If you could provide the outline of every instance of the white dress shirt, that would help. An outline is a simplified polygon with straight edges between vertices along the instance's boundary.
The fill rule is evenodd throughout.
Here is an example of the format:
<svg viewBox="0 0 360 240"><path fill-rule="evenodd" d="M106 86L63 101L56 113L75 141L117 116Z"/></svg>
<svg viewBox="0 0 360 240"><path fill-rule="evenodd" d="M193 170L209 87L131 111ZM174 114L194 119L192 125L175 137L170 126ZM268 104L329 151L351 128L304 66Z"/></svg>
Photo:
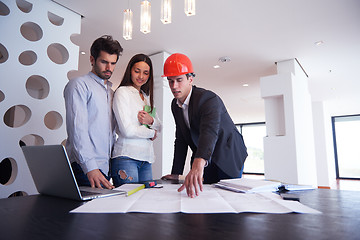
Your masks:
<svg viewBox="0 0 360 240"><path fill-rule="evenodd" d="M149 129L138 121L138 112L144 109L144 105L150 105L149 97L143 92L144 102L141 98L138 90L132 86L121 86L115 91L113 102L113 109L117 124L116 132L118 136L113 148L112 158L122 156L126 156L137 160L146 161L150 163L153 163L155 159L153 145L153 141L149 138L153 138L156 130L159 132L161 129L161 123L156 113L153 123Z"/></svg>
<svg viewBox="0 0 360 240"><path fill-rule="evenodd" d="M189 93L184 102L185 103L181 103L178 99L177 101L177 105L181 108L182 108L185 122L188 128L190 129L189 116L188 112L189 104L192 92L192 87Z"/></svg>
<svg viewBox="0 0 360 240"><path fill-rule="evenodd" d="M90 71L88 74L69 81L64 90L64 94L66 110L66 124L68 136L66 144L67 153L71 162L77 162L82 168L85 174L95 169L100 169L103 173L107 175L109 171L109 160L111 156L111 152L115 138L115 123L112 109L112 102L113 92L111 88L111 82L107 81L105 86L103 80Z"/></svg>

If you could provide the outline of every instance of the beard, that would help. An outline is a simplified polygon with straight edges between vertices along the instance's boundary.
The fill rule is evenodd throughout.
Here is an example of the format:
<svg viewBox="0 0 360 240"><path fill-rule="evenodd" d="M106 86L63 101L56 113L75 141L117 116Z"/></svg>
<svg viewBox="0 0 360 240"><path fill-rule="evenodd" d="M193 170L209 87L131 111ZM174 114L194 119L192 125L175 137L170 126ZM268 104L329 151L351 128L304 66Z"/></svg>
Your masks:
<svg viewBox="0 0 360 240"><path fill-rule="evenodd" d="M107 80L112 76L112 72L108 70L107 71L103 71L103 73L95 63L94 67L94 71L98 77L101 77L99 78ZM107 74L108 73L110 74Z"/></svg>

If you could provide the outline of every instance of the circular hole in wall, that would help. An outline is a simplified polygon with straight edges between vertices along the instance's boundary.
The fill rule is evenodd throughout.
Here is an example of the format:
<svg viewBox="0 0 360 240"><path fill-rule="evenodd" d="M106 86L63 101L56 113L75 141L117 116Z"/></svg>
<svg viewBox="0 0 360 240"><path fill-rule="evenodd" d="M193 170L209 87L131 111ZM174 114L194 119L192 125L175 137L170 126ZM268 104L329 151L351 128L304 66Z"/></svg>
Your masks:
<svg viewBox="0 0 360 240"><path fill-rule="evenodd" d="M37 75L33 75L29 77L26 82L26 89L29 95L34 98L37 99L43 99L47 97L49 93L50 87L48 82L44 77Z"/></svg>
<svg viewBox="0 0 360 240"><path fill-rule="evenodd" d="M40 136L36 134L29 134L21 138L20 142L19 140L19 145L33 146L37 146L44 145L44 139Z"/></svg>
<svg viewBox="0 0 360 240"><path fill-rule="evenodd" d="M55 63L59 64L63 64L67 62L69 57L69 54L66 48L62 45L58 43L54 43L50 45L49 45L47 49L47 53L49 58Z"/></svg>
<svg viewBox="0 0 360 240"><path fill-rule="evenodd" d="M8 52L6 48L0 43L0 64L6 62L8 58Z"/></svg>
<svg viewBox="0 0 360 240"><path fill-rule="evenodd" d="M63 23L64 22L64 18L61 17L49 11L48 14L48 18L51 23L57 26L61 26Z"/></svg>
<svg viewBox="0 0 360 240"><path fill-rule="evenodd" d="M30 50L22 52L19 56L19 62L22 64L27 66L31 65L35 63L37 59L37 57L36 53Z"/></svg>
<svg viewBox="0 0 360 240"><path fill-rule="evenodd" d="M2 102L5 98L5 94L0 90L0 102Z"/></svg>
<svg viewBox="0 0 360 240"><path fill-rule="evenodd" d="M33 4L28 2L29 1L21 0L16 0L16 3L18 7L21 11L25 13L29 13L32 10Z"/></svg>
<svg viewBox="0 0 360 240"><path fill-rule="evenodd" d="M67 72L67 76L68 80L74 79L75 77L79 76L79 71L75 70L71 70Z"/></svg>
<svg viewBox="0 0 360 240"><path fill-rule="evenodd" d="M20 28L20 31L23 37L26 39L30 41L37 41L41 39L43 35L43 32L40 26L37 24L33 22L27 22L23 24L22 24Z"/></svg>
<svg viewBox="0 0 360 240"><path fill-rule="evenodd" d="M4 122L7 126L15 128L20 127L27 123L29 120L31 116L31 111L27 106L23 105L15 105L8 109L5 113L3 119Z"/></svg>
<svg viewBox="0 0 360 240"><path fill-rule="evenodd" d="M55 111L51 111L47 113L44 118L44 122L46 126L47 127L52 130L54 130L60 128L63 123L63 119L61 115L57 112Z"/></svg>
<svg viewBox="0 0 360 240"><path fill-rule="evenodd" d="M83 38L82 35L81 35L78 33L74 33L70 35L70 39L72 43L78 46L80 46L82 38Z"/></svg>
<svg viewBox="0 0 360 240"><path fill-rule="evenodd" d="M9 14L10 13L10 9L1 1L0 2L0 14L1 16L5 16Z"/></svg>
<svg viewBox="0 0 360 240"><path fill-rule="evenodd" d="M0 163L0 183L3 185L8 185L14 182L15 179L17 175L18 169L16 161L12 158L4 158Z"/></svg>
<svg viewBox="0 0 360 240"><path fill-rule="evenodd" d="M18 191L16 192L11 194L8 198L13 197L24 196L28 196L28 194L26 192L22 191Z"/></svg>

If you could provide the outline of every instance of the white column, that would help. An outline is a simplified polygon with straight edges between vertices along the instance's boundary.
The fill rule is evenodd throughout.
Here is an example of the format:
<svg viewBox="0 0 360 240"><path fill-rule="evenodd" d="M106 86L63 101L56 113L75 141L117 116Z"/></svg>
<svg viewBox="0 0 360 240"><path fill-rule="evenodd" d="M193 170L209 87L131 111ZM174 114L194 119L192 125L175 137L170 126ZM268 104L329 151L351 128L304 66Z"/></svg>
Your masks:
<svg viewBox="0 0 360 240"><path fill-rule="evenodd" d="M153 179L159 179L162 175L170 174L172 165L174 149L175 129L175 124L171 110L171 103L173 96L170 90L167 79L162 77L163 73L163 67L165 62L167 58L171 54L165 52L161 52L150 56L153 65L154 73L154 101L156 108L157 113L162 123L162 131L154 142L155 154L156 157L155 162L153 165Z"/></svg>
<svg viewBox="0 0 360 240"><path fill-rule="evenodd" d="M332 140L333 139L332 132L331 117L324 106L323 102L313 102L314 129L315 144L317 175L318 186L325 187L330 187L332 180L335 180L335 169L334 148Z"/></svg>
<svg viewBox="0 0 360 240"><path fill-rule="evenodd" d="M272 76L264 77L260 79L262 97L265 101L265 115L266 119L267 135L264 139L264 152L265 178L293 184L304 184L317 186L316 172L313 124L311 98L308 89L308 84L306 75L296 59L293 59L277 63L278 74Z"/></svg>

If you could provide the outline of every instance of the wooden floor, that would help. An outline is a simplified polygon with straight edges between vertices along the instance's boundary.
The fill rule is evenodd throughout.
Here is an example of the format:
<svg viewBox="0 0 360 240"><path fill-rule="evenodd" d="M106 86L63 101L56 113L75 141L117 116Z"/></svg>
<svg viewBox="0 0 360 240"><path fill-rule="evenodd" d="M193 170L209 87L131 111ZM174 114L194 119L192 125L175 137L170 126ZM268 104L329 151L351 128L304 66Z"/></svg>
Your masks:
<svg viewBox="0 0 360 240"><path fill-rule="evenodd" d="M342 180L336 179L338 180L334 180L332 184L330 185L330 189L344 190L359 191L360 191L360 180L354 180L340 179ZM258 179L264 179L264 176L262 175L243 174L244 179L245 178Z"/></svg>

